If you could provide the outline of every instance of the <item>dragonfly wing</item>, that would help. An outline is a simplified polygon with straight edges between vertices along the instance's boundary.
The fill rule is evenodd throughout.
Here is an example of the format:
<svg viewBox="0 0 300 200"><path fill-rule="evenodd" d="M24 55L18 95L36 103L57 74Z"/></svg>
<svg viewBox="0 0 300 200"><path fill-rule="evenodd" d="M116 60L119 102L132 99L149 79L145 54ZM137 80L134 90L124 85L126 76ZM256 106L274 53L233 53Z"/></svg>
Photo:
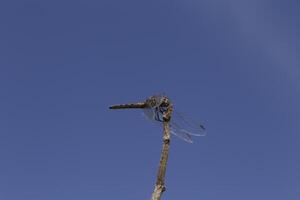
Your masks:
<svg viewBox="0 0 300 200"><path fill-rule="evenodd" d="M163 108L159 107L150 107L152 108L147 108L143 109L144 113L147 117L149 119L152 121L163 122L163 115L165 111Z"/></svg>
<svg viewBox="0 0 300 200"><path fill-rule="evenodd" d="M178 129L187 133L194 136L205 136L206 134L205 128L202 124L195 121L192 118L188 117L188 116L176 111L174 111L171 120L171 124L175 125L177 128Z"/></svg>
<svg viewBox="0 0 300 200"><path fill-rule="evenodd" d="M145 108L144 107L143 112L146 117L147 118L152 121L155 121L155 114L156 116L154 109L150 108Z"/></svg>
<svg viewBox="0 0 300 200"><path fill-rule="evenodd" d="M186 142L193 143L192 136L202 136L206 135L205 129L203 125L194 121L194 120L178 112L174 111L170 122L170 132ZM160 107L157 107L153 106L155 107L145 108L143 110L144 114L149 120L153 122L160 123L163 121L163 116L164 110L160 110Z"/></svg>
<svg viewBox="0 0 300 200"><path fill-rule="evenodd" d="M181 128L176 125L178 124L172 123L170 125L170 132L178 137L183 140L190 143L193 143L192 136L187 132L183 129L179 129Z"/></svg>

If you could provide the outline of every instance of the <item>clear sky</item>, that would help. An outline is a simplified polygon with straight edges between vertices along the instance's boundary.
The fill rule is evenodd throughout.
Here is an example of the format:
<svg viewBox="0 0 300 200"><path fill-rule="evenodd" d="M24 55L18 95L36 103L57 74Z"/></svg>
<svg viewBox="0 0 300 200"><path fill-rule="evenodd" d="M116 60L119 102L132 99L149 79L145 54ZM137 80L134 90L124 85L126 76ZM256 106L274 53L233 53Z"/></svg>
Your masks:
<svg viewBox="0 0 300 200"><path fill-rule="evenodd" d="M300 122L300 55L300 11L300 2L295 0L282 1L276 0L230 0L226 1L208 0L159 0L145 1L141 0L35 1L12 0L0 2L0 200L83 200L150 199L155 181L161 147L161 129L144 119L140 111L108 110L109 105L143 100L154 93L165 92L174 103L176 109L189 114L205 124L208 132L207 136L195 138L194 144L186 143L173 137L166 180L167 189L162 199L249 200L295 200L300 198Z"/></svg>

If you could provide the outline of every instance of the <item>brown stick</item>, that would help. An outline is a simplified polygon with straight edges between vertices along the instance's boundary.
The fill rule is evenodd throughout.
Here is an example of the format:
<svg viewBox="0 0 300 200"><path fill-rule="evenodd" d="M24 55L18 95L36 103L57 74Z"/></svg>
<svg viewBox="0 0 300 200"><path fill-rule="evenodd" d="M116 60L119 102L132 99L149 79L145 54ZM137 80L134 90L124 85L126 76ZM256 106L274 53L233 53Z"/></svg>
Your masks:
<svg viewBox="0 0 300 200"><path fill-rule="evenodd" d="M165 183L165 177L167 164L169 152L170 138L170 131L169 122L171 115L173 109L171 104L169 104L168 109L164 116L163 129L163 145L161 155L160 163L158 171L156 183L152 196L151 200L160 200L162 193L166 190Z"/></svg>

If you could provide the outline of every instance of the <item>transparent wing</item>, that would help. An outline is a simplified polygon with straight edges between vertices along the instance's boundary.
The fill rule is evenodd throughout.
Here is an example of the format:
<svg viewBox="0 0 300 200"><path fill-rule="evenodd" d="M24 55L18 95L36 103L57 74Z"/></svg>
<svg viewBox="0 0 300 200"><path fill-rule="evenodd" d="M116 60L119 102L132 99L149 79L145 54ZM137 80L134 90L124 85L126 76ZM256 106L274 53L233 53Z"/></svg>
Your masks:
<svg viewBox="0 0 300 200"><path fill-rule="evenodd" d="M150 121L158 123L158 122L162 122L163 120L163 111L162 113L159 109L159 107L154 107L152 108L144 108L143 111L144 114Z"/></svg>
<svg viewBox="0 0 300 200"><path fill-rule="evenodd" d="M177 131L183 132L190 135L197 136L204 136L206 135L206 131L204 126L201 123L197 122L190 117L179 112L175 111L173 111L172 117L170 123L171 127L175 127Z"/></svg>
<svg viewBox="0 0 300 200"><path fill-rule="evenodd" d="M205 136L206 132L204 126L201 124L196 122L188 116L176 111L173 111L173 114L170 123L170 132L174 135L187 142L192 143L193 143L192 136ZM143 110L146 117L153 122L158 123L160 123L162 118L162 113L160 113L157 109L153 108L145 108Z"/></svg>
<svg viewBox="0 0 300 200"><path fill-rule="evenodd" d="M156 116L154 109L150 108L145 108L144 107L143 112L146 117L147 118L152 121L155 121L155 114Z"/></svg>
<svg viewBox="0 0 300 200"><path fill-rule="evenodd" d="M170 124L170 132L181 139L187 142L192 143L193 143L192 137L191 134L190 134L183 129L180 128L177 124L173 122L173 123Z"/></svg>

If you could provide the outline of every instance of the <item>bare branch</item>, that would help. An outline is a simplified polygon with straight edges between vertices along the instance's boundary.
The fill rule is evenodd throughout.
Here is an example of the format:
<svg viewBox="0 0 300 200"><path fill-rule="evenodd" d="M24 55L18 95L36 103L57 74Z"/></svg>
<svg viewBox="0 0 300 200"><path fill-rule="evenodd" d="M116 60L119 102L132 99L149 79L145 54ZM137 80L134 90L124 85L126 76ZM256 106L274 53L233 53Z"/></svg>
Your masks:
<svg viewBox="0 0 300 200"><path fill-rule="evenodd" d="M162 193L166 190L165 183L165 177L167 165L168 157L169 153L170 139L170 130L169 123L173 109L172 105L173 104L169 103L166 113L164 115L163 120L164 118L163 127L163 145L161 155L160 163L158 172L157 177L156 183L152 196L151 200L160 200Z"/></svg>

